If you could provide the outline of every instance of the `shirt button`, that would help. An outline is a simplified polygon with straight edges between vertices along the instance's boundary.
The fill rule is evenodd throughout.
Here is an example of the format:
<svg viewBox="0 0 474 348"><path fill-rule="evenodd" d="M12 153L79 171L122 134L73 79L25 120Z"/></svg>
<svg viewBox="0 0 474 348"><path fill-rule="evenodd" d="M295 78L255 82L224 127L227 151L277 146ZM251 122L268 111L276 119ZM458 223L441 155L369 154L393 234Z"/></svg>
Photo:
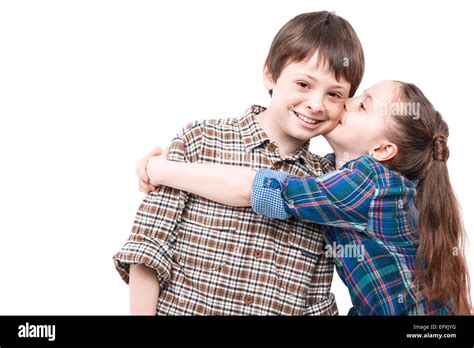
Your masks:
<svg viewBox="0 0 474 348"><path fill-rule="evenodd" d="M294 237L291 233L288 237L288 244L291 245L294 243Z"/></svg>
<svg viewBox="0 0 474 348"><path fill-rule="evenodd" d="M281 185L278 179L272 178L265 178L270 180L266 181L268 180L265 181L266 186L265 187L273 189L281 189Z"/></svg>
<svg viewBox="0 0 474 348"><path fill-rule="evenodd" d="M258 259L262 257L262 251L260 250L255 250L254 253L255 258L256 258Z"/></svg>
<svg viewBox="0 0 474 348"><path fill-rule="evenodd" d="M278 170L282 168L282 162L278 162L274 164L273 167Z"/></svg>
<svg viewBox="0 0 474 348"><path fill-rule="evenodd" d="M254 299L253 300L253 296L249 295L246 295L244 299L245 304L249 304L248 305L253 303Z"/></svg>
<svg viewBox="0 0 474 348"><path fill-rule="evenodd" d="M268 147L267 147L270 152L275 152L276 150L276 145L272 143L269 143Z"/></svg>

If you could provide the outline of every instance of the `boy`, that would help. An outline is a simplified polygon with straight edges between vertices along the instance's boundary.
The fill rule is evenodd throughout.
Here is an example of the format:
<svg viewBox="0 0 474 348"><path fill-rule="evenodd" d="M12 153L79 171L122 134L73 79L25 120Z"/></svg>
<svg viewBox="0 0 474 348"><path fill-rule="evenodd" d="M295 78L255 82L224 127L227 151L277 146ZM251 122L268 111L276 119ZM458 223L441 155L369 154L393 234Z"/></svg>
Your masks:
<svg viewBox="0 0 474 348"><path fill-rule="evenodd" d="M337 315L337 307L330 289L334 265L323 254L323 237L317 225L293 220L278 221L258 216L249 208L237 208L215 203L193 195L166 187L160 187L148 195L140 207L130 236L124 246L114 257L116 267L123 279L130 284L131 314L204 315ZM362 78L364 67L363 50L356 34L348 22L332 13L323 11L299 15L284 25L273 40L264 68L264 83L272 98L270 107L253 106L240 119L212 120L190 125L172 141L168 158L175 161L230 164L250 167L255 170L266 167L281 169L296 175L318 176L333 169L331 163L309 152L309 141L312 137L327 133L337 125L346 99L354 94Z"/></svg>

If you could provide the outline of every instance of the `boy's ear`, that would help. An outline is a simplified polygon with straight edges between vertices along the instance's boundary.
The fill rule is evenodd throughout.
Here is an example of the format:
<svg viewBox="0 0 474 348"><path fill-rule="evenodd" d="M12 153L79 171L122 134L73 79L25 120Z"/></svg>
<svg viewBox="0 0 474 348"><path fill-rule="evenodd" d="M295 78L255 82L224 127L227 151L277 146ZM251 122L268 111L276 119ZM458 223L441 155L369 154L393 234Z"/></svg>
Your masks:
<svg viewBox="0 0 474 348"><path fill-rule="evenodd" d="M375 159L380 162L385 162L390 160L394 158L398 152L398 148L396 144L395 144L391 142L385 141L381 143L380 143L369 152L369 156L370 155Z"/></svg>
<svg viewBox="0 0 474 348"><path fill-rule="evenodd" d="M263 75L264 85L267 90L273 90L274 86L273 78L271 73L270 72L268 67L266 63L264 66L263 73Z"/></svg>

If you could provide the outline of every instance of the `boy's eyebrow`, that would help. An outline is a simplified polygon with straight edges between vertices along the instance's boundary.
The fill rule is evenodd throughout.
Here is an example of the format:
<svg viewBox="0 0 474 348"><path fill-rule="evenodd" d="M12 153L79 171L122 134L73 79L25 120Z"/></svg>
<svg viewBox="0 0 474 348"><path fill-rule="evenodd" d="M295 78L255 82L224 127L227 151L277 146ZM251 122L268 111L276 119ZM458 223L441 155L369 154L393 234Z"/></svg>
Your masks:
<svg viewBox="0 0 474 348"><path fill-rule="evenodd" d="M313 81L317 82L318 80L314 77L308 74L304 73L300 73L300 75L304 76ZM331 88L339 89L344 90L346 90L347 89L342 86L343 85L336 84L334 85L332 85Z"/></svg>

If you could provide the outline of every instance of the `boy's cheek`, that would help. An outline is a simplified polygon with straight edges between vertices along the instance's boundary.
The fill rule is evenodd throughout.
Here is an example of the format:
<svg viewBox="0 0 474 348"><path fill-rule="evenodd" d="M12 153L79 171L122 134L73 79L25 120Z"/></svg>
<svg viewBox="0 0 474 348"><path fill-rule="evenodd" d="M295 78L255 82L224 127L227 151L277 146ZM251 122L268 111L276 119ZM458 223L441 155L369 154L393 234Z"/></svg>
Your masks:
<svg viewBox="0 0 474 348"><path fill-rule="evenodd" d="M286 91L288 98L287 100L293 105L297 105L305 101L305 94L293 89L290 89Z"/></svg>
<svg viewBox="0 0 474 348"><path fill-rule="evenodd" d="M344 104L342 102L341 104L337 104L333 105L330 109L326 110L328 111L328 116L330 120L336 122L334 123L338 123L342 116L345 110L344 108Z"/></svg>

